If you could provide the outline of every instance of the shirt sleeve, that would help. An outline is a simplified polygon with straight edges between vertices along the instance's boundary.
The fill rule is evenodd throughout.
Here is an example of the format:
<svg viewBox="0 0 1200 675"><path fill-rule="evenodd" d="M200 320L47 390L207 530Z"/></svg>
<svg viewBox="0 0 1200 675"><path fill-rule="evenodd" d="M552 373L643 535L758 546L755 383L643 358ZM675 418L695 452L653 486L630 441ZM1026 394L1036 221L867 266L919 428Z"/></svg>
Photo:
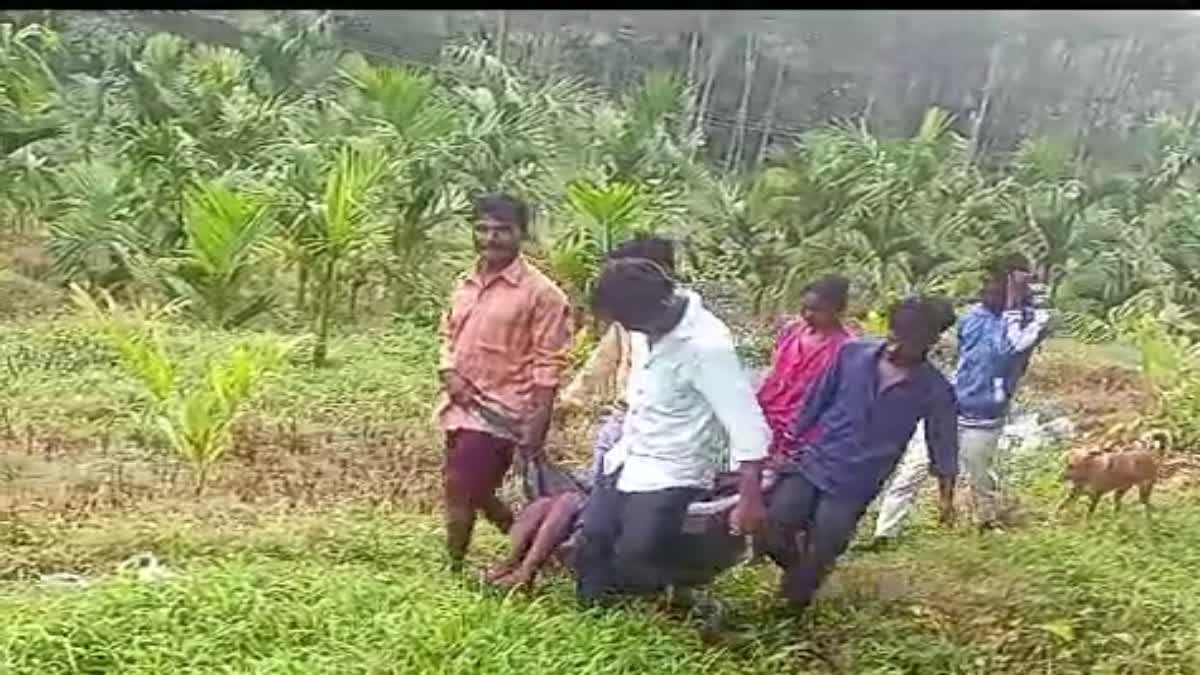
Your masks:
<svg viewBox="0 0 1200 675"><path fill-rule="evenodd" d="M755 396L750 382L741 366L731 343L727 345L701 345L691 368L693 385L709 403L718 419L726 430L729 440L729 456L733 464L761 460L767 457L770 440L770 431Z"/></svg>
<svg viewBox="0 0 1200 675"><path fill-rule="evenodd" d="M1049 312L1045 310L1035 310L1031 321L1027 325L1022 326L1023 313L1020 309L1006 311L1004 315L1005 339L1010 350L1015 353L1020 353L1028 350L1035 346L1043 336L1049 320Z"/></svg>
<svg viewBox="0 0 1200 675"><path fill-rule="evenodd" d="M926 444L932 473L942 478L955 478L958 474L958 460L959 454L955 398L953 390L948 383L943 383L933 398L924 423Z"/></svg>
<svg viewBox="0 0 1200 675"><path fill-rule="evenodd" d="M607 383L615 379L621 355L621 346L615 323L604 334L584 365L563 393L562 404L567 407L578 408L585 407L601 395L607 393L601 391Z"/></svg>
<svg viewBox="0 0 1200 675"><path fill-rule="evenodd" d="M570 307L562 293L556 289L538 294L531 321L532 365L532 386L543 388L558 388L561 384L561 378L566 365L571 336Z"/></svg>
<svg viewBox="0 0 1200 675"><path fill-rule="evenodd" d="M840 381L842 365L846 352L845 343L843 343L833 361L809 391L799 412L791 427L790 438L800 438L812 427L816 424L820 417L832 402Z"/></svg>

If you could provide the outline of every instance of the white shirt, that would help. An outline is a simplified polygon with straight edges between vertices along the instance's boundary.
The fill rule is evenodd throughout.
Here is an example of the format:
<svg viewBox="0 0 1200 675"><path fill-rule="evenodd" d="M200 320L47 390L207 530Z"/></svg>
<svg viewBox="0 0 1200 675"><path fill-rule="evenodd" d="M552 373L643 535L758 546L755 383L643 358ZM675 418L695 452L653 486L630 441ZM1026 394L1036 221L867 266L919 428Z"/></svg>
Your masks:
<svg viewBox="0 0 1200 675"><path fill-rule="evenodd" d="M616 487L621 492L645 492L677 487L710 488L720 461L721 452L728 442L730 464L766 459L771 434L748 379L737 358L730 330L703 306L698 294L683 289L678 292L689 300L687 308L679 324L644 352L632 358L627 393L629 408L623 424L622 437L604 459L604 475L610 475L624 466ZM645 335L633 334L645 341Z"/></svg>

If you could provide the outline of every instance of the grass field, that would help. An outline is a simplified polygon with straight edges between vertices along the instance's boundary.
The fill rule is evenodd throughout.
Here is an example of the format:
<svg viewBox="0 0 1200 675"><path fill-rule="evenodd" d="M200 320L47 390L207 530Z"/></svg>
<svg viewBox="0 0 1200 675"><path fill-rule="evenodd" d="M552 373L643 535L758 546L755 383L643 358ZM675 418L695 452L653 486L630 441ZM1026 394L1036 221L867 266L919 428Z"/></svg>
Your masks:
<svg viewBox="0 0 1200 675"><path fill-rule="evenodd" d="M1020 525L1003 536L981 537L966 528L938 531L927 507L897 549L876 555L848 555L809 615L799 622L781 615L774 600L775 571L768 566L737 569L720 580L715 591L733 607L732 628L716 643L703 643L694 625L647 602L607 611L577 609L566 578L553 575L536 596L504 596L442 570L440 522L431 512L438 479L437 439L428 422L434 342L426 329L401 327L337 341L333 368L315 372L302 365L286 368L257 401L208 496L193 499L178 464L141 444L135 390L119 373L106 350L69 318L0 327L0 349L10 374L5 386L0 524L0 673L519 673L998 673L1200 673L1200 508L1183 480L1163 491L1152 527L1135 508L1114 519L1105 505L1090 524L1078 513L1051 517L1060 488L1053 451L1012 461ZM1058 382L1078 352L1057 347L1034 367L1036 395L1058 386L1071 410L1111 411L1136 400L1116 365L1103 367L1110 383L1100 388ZM144 550L158 555L178 576L151 584L114 571L119 562ZM191 367L233 338L178 329L170 343ZM89 588L56 588L38 584L37 575L63 570L95 578ZM500 537L483 528L473 561L481 566L504 546ZM585 434L575 427L556 434L556 449L573 457Z"/></svg>

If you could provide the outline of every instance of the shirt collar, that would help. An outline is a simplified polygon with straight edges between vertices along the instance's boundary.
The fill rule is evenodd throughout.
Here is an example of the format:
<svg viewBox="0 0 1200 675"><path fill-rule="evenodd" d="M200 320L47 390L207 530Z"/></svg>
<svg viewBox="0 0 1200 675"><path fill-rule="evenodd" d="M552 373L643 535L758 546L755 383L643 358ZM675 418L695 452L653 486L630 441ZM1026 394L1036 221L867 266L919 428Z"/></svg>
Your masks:
<svg viewBox="0 0 1200 675"><path fill-rule="evenodd" d="M696 329L696 320L702 308L702 302L697 293L687 289L677 289L676 295L683 297L687 300L685 311L678 324L659 341L674 339L684 340L690 338Z"/></svg>
<svg viewBox="0 0 1200 675"><path fill-rule="evenodd" d="M923 361L914 368L908 371L902 379L897 382L897 384L922 384L933 366L927 357ZM884 357L883 352L887 342L885 339L877 338L871 340L876 343L871 350L872 355L871 366L874 370L873 377L878 377L878 360Z"/></svg>
<svg viewBox="0 0 1200 675"><path fill-rule="evenodd" d="M519 286L527 272L526 265L522 255L518 255L513 261L496 275L487 280L501 279L514 287ZM481 286L486 285L485 278L481 269L481 265L477 265L475 272L468 278L475 284Z"/></svg>

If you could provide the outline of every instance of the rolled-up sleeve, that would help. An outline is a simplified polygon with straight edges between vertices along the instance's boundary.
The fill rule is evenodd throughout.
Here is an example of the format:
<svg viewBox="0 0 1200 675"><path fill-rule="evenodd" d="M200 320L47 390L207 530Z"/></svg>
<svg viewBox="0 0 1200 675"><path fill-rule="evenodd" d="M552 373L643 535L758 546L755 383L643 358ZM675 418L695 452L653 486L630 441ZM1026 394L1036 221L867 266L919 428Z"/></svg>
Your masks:
<svg viewBox="0 0 1200 675"><path fill-rule="evenodd" d="M1035 310L1029 322L1023 324L1024 314L1021 310L1009 310L1004 313L1005 336L1009 348L1014 352L1019 353L1024 352L1037 345L1044 336L1049 320L1049 312L1042 310Z"/></svg>
<svg viewBox="0 0 1200 675"><path fill-rule="evenodd" d="M698 345L692 368L693 385L703 395L726 430L730 446L730 460L735 465L742 462L757 461L767 457L771 434L756 398L749 379L741 366L731 343Z"/></svg>
<svg viewBox="0 0 1200 675"><path fill-rule="evenodd" d="M570 306L565 296L556 289L548 289L538 294L531 321L532 365L532 385L541 388L556 388L560 386L562 375L565 369L571 338Z"/></svg>
<svg viewBox="0 0 1200 675"><path fill-rule="evenodd" d="M959 447L957 428L956 404L953 390L948 383L942 383L934 394L924 423L926 443L932 474L942 478L956 478L958 474Z"/></svg>

